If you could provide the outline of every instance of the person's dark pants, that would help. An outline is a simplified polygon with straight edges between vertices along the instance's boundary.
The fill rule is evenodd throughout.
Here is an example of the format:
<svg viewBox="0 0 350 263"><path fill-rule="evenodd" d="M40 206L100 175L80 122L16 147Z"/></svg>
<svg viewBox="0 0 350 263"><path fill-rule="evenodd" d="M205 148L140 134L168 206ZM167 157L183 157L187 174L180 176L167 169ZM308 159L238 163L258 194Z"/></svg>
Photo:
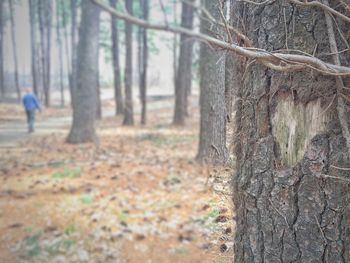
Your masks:
<svg viewBox="0 0 350 263"><path fill-rule="evenodd" d="M35 115L35 109L31 109L33 110L26 110L27 121L28 125L28 132L34 132Z"/></svg>

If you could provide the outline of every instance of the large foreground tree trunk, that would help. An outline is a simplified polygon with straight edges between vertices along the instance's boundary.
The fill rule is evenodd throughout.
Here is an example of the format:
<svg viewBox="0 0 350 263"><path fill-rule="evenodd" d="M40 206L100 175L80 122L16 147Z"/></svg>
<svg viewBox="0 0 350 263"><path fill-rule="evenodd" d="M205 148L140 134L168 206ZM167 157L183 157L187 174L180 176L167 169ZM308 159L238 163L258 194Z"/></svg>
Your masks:
<svg viewBox="0 0 350 263"><path fill-rule="evenodd" d="M81 143L94 141L96 137L95 128L96 104L97 63L95 63L98 50L98 45L99 21L100 9L94 5L91 1L82 1L82 16L81 25L79 31L79 38L77 58L77 85L74 90L73 103L73 124L69 135L67 139L68 143Z"/></svg>
<svg viewBox="0 0 350 263"><path fill-rule="evenodd" d="M336 101L336 96L341 96L337 90L334 77L326 77L314 72L277 73L263 66L242 61L244 70L237 72L243 80L241 84L236 81L234 88L237 99L235 124L235 152L237 159L237 170L234 180L233 198L236 212L235 246L234 250L235 262L350 262L350 197L349 170L341 169L336 167L350 167L349 157L345 139L342 132L343 128L338 116ZM299 50L330 61L330 56L323 55L331 52L324 13L321 9L307 8L292 5L287 2L276 1L267 5L257 6L241 2L233 3L237 13L231 16L245 25L246 32L256 47L271 51L283 49ZM349 54L340 53L342 65L349 66ZM340 50L347 48L337 32L336 39ZM349 102L343 110L347 112L345 123L349 126ZM346 30L349 26L338 20L339 30ZM334 8L337 1L330 1ZM343 79L348 86L350 79ZM347 96L348 91L340 90Z"/></svg>
<svg viewBox="0 0 350 263"><path fill-rule="evenodd" d="M120 59L119 52L120 54L119 43L118 21L114 16L111 16L111 21L112 41L112 45L113 63L114 85L114 94L116 106L116 115L121 115L124 111L124 107L122 91L121 71L120 64ZM114 8L116 8L117 0L110 0L110 5Z"/></svg>
<svg viewBox="0 0 350 263"><path fill-rule="evenodd" d="M175 125L183 126L185 124L185 120L187 109L187 96L191 88L192 78L192 61L193 39L186 35L182 34L180 38L180 50L179 59L176 77L175 88L175 105L173 123ZM193 27L193 18L194 10L193 6L187 3L183 2L182 5L181 26L185 28L192 29Z"/></svg>
<svg viewBox="0 0 350 263"><path fill-rule="evenodd" d="M125 84L124 83L125 89L125 97L124 116L123 125L134 125L133 104L133 94L132 90L133 82L133 77L132 70L133 72L132 61L133 46L132 33L132 29L133 27L131 23L125 21L125 39L126 51L125 60L126 58L125 67L125 74L124 78ZM133 0L125 0L125 5L127 10L129 14L133 14Z"/></svg>
<svg viewBox="0 0 350 263"><path fill-rule="evenodd" d="M219 164L225 162L227 158L226 139L226 124L225 89L225 52L210 46L205 43L201 43L200 52L200 138L198 155L197 157L200 162L205 162ZM222 30L219 26L213 25L206 20L201 19L201 32L205 34L213 36L222 35ZM210 13L215 19L220 20L220 8L221 1L203 0L202 4Z"/></svg>

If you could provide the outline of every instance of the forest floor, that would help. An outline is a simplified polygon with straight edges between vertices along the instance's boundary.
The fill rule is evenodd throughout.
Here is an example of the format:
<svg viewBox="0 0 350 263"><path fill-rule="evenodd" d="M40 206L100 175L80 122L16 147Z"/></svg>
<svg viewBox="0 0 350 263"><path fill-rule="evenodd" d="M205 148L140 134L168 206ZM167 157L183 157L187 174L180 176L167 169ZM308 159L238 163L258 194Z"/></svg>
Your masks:
<svg viewBox="0 0 350 263"><path fill-rule="evenodd" d="M198 139L198 111L195 106L191 110L191 116L185 128L175 128L170 125L172 112L170 107L155 107L149 113L147 126L123 127L121 117L108 117L98 123L99 141L94 144L72 145L64 143L70 124L69 109L49 109L38 117L37 133L29 136L25 134L25 125L22 108L14 105L0 105L0 262L160 262L230 262L232 255L232 233L233 229L229 182L231 169L202 167L195 162Z"/></svg>

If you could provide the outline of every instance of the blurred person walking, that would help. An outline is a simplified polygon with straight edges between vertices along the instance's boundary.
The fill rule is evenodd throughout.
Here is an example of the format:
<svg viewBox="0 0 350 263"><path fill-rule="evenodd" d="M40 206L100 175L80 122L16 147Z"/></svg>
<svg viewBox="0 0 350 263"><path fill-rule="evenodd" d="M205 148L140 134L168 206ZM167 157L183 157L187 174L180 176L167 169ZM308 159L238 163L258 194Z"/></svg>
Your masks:
<svg viewBox="0 0 350 263"><path fill-rule="evenodd" d="M35 114L36 110L39 110L41 113L41 108L39 102L37 98L33 93L31 87L30 89L29 87L25 89L25 94L22 99L23 105L25 109L27 119L28 129L28 133L30 133L34 132L35 118Z"/></svg>

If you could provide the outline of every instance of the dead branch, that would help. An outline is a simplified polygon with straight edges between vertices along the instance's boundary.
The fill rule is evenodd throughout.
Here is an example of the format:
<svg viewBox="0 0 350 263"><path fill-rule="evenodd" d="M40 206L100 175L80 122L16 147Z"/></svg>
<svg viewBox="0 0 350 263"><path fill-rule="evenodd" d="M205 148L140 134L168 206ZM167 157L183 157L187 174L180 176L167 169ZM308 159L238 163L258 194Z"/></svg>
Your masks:
<svg viewBox="0 0 350 263"><path fill-rule="evenodd" d="M305 68L309 68L317 71L325 75L342 76L350 76L350 68L324 62L316 57L311 57L300 55L276 53L272 54L264 50L255 49L243 47L233 43L229 43L201 33L181 27L166 25L157 25L130 15L126 13L122 13L106 5L100 0L91 0L93 2L105 11L118 18L129 22L146 28L160 31L184 34L207 42L227 50L235 52L239 55L253 59L255 59L260 62L264 62L269 65L274 66L277 71L280 67L280 61L283 60L288 65L294 69L293 65L299 65L300 69ZM284 66L282 70L287 69Z"/></svg>
<svg viewBox="0 0 350 263"><path fill-rule="evenodd" d="M313 7L317 7L322 9L328 13L326 14L330 13L348 22L350 22L350 17L346 16L343 14L335 10L328 5L325 4L317 1L312 1L310 2L306 1L292 0L288 0L292 3L303 6Z"/></svg>

